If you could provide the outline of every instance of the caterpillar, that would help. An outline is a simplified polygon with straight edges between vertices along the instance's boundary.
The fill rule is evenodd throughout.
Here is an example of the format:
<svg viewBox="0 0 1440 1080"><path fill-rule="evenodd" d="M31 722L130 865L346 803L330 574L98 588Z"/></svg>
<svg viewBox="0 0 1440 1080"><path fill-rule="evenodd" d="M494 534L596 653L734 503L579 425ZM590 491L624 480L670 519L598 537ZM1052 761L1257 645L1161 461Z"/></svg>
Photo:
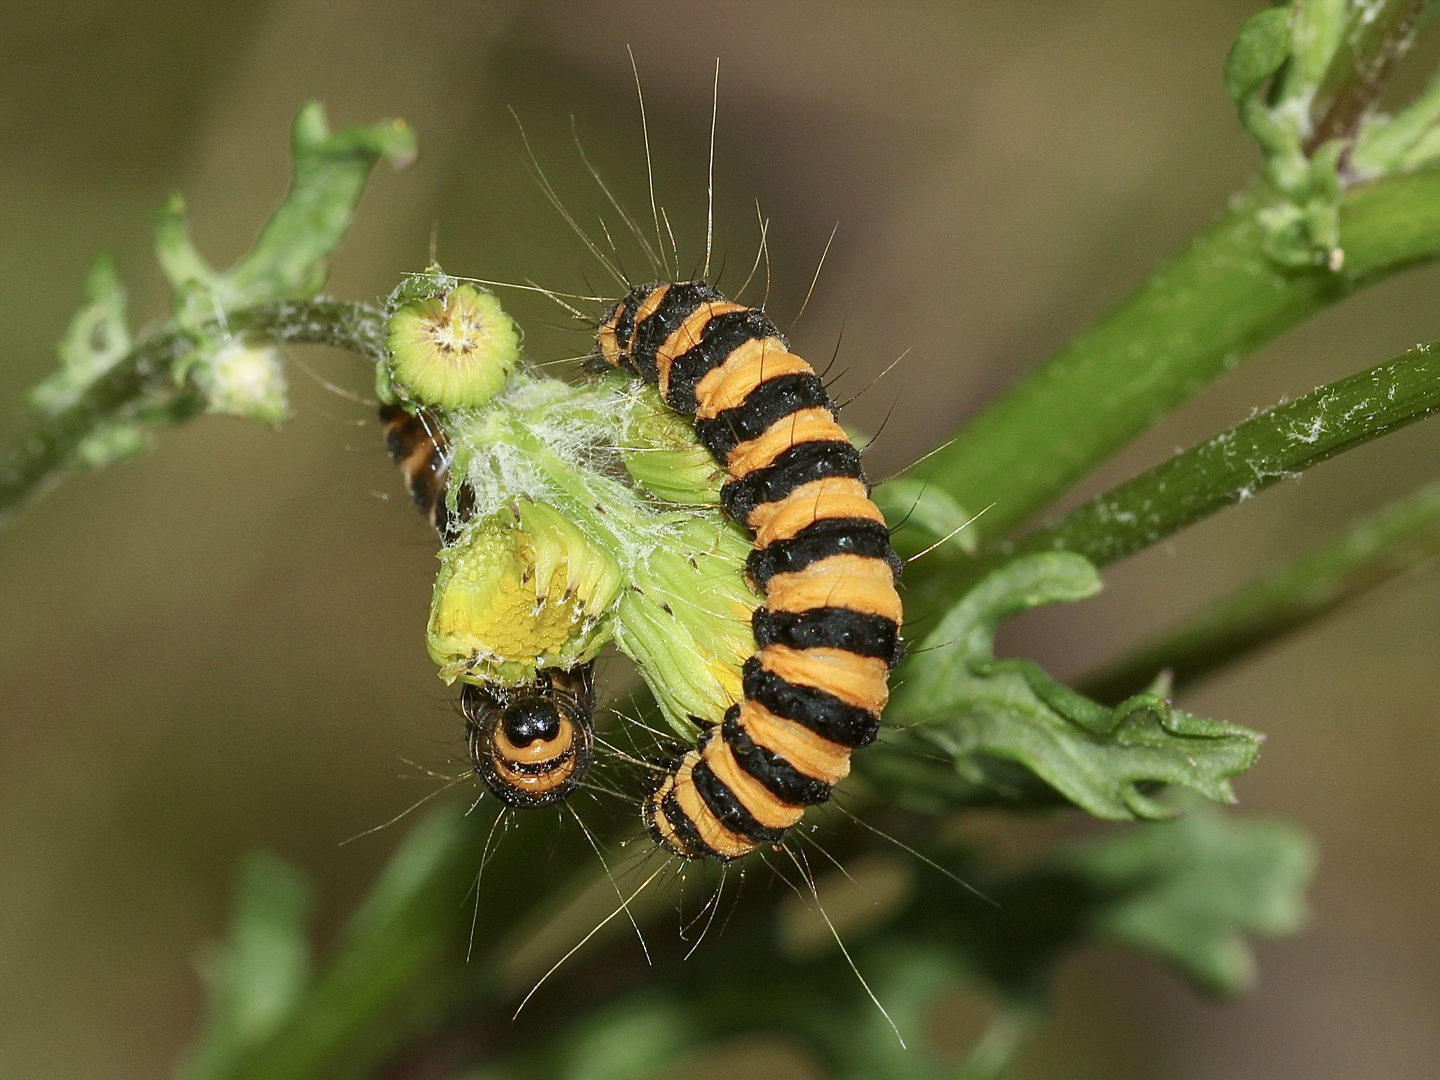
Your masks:
<svg viewBox="0 0 1440 1080"><path fill-rule="evenodd" d="M387 449L402 473L407 490L418 509L432 525L444 544L453 541L473 511L473 492L465 484L459 489L455 512L450 511L446 496L449 476L450 456L448 441L439 420L433 412L423 409L412 412L397 404L382 403L379 409Z"/></svg>
<svg viewBox="0 0 1440 1080"><path fill-rule="evenodd" d="M466 739L473 771L486 788L508 807L529 808L550 805L565 799L584 779L594 758L594 705L593 662L568 670L556 668L538 670L534 682L514 687L464 685L460 705L466 721ZM423 408L413 413L396 404L383 404L379 407L388 451L402 473L413 501L446 545L455 540L473 513L474 493L467 484L460 487L454 512L449 509L447 495L451 452L437 415Z"/></svg>
<svg viewBox="0 0 1440 1080"><path fill-rule="evenodd" d="M461 699L466 722L467 742L474 771L489 790L508 806L523 808L546 806L564 800L585 775L594 757L593 711L595 703L592 664L585 664L568 672L557 669L540 670L534 683L510 691L465 684Z"/></svg>
<svg viewBox="0 0 1440 1080"><path fill-rule="evenodd" d="M720 502L729 516L754 534L746 572L766 596L751 620L758 650L743 667L743 698L718 723L711 718L696 745L670 766L642 806L646 827L661 846L682 857L732 861L766 843L776 843L849 772L851 752L873 741L888 694L887 674L904 655L899 636L903 610L896 586L901 567L880 509L871 501L858 450L835 420L835 410L819 376L789 346L763 311L732 302L702 280L636 286L603 317L597 336L598 367L624 368L655 386L671 409L694 418L696 436L726 471Z"/></svg>

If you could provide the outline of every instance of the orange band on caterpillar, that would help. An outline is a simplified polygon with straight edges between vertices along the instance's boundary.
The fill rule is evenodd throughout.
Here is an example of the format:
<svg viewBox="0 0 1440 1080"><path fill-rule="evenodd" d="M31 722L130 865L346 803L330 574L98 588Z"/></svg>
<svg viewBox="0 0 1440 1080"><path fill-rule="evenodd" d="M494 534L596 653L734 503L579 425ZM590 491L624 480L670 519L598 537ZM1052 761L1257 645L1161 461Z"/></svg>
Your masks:
<svg viewBox="0 0 1440 1080"><path fill-rule="evenodd" d="M885 677L903 654L899 639L903 611L895 585L900 569L883 516L870 498L858 451L835 421L835 409L812 366L792 352L764 312L732 303L701 281L638 286L606 315L597 337L599 357L609 366L627 369L656 386L672 409L695 418L696 436L728 473L720 495L727 513L755 533L747 572L768 595L751 620L759 650L743 667L744 701L709 723L698 744L667 771L644 805L649 832L663 847L685 857L729 861L782 838L809 806L825 801L849 771L850 753L874 739L888 692Z"/></svg>

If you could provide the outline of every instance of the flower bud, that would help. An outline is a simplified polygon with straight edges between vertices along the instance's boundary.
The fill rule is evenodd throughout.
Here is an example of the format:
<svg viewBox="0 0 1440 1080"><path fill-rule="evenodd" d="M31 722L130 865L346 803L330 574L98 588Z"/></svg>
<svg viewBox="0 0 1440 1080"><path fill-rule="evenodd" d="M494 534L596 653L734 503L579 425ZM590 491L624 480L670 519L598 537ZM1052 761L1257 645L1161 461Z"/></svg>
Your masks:
<svg viewBox="0 0 1440 1080"><path fill-rule="evenodd" d="M447 683L459 678L467 682L514 685L533 678L538 668L572 668L592 658L610 636L608 617L621 585L621 571L612 556L593 546L577 528L548 505L521 500L516 511L504 510L471 527L458 542L442 550L427 633L427 648Z"/></svg>
<svg viewBox="0 0 1440 1080"><path fill-rule="evenodd" d="M635 568L633 585L620 599L615 638L621 649L634 659L671 726L683 736L694 737L691 717L716 718L742 699L742 666L756 650L750 619L761 597L746 585L743 570L750 543L736 527L713 516L691 518L647 553Z"/></svg>
<svg viewBox="0 0 1440 1080"><path fill-rule="evenodd" d="M400 396L432 408L455 409L483 405L501 389L518 361L519 337L517 329L494 295L469 284L457 284L437 271L422 280L434 282L445 291L403 299L388 321L389 374L391 385Z"/></svg>
<svg viewBox="0 0 1440 1080"><path fill-rule="evenodd" d="M247 418L276 427L288 417L287 385L277 348L269 345L252 345L240 340L231 340L224 343L207 356L196 357L193 377L203 392L210 412Z"/></svg>
<svg viewBox="0 0 1440 1080"><path fill-rule="evenodd" d="M624 464L631 477L658 498L668 502L714 506L719 504L719 491L725 474L708 450L697 441L692 423L664 404L655 387L640 383L633 391L621 444Z"/></svg>

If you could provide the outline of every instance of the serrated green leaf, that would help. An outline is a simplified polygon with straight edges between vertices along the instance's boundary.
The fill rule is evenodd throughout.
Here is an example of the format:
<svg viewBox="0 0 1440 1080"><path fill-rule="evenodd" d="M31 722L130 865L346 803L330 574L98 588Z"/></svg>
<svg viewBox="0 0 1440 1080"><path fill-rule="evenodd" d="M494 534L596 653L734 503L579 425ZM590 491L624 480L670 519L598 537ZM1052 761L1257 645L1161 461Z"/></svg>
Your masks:
<svg viewBox="0 0 1440 1080"><path fill-rule="evenodd" d="M1255 976L1255 960L1244 936L1276 937L1298 931L1306 916L1305 894L1317 860L1314 844L1299 828L1277 820L1231 818L1196 800L1189 801L1182 819L1139 827L1121 836L1083 846L1058 861L1112 898L1088 915L1089 932L1098 937L1126 943L1158 956L1202 990L1221 996L1248 988Z"/></svg>
<svg viewBox="0 0 1440 1080"><path fill-rule="evenodd" d="M197 1080L226 1074L240 1056L269 1036L279 1026L310 980L310 953L307 925L312 906L312 889L302 874L277 856L262 852L251 856L244 866L237 886L226 938L201 958L199 966L206 985L209 1008L200 1039L177 1071L182 1080Z"/></svg>
<svg viewBox="0 0 1440 1080"><path fill-rule="evenodd" d="M1099 590L1099 574L1086 559L1062 552L1023 557L990 575L957 604L918 648L893 697L885 718L946 755L966 782L983 786L995 774L989 758L1020 764L1072 802L1099 818L1163 818L1173 811L1150 796L1149 789L1162 784L1181 785L1219 802L1234 799L1228 779L1250 767L1258 753L1260 736L1240 726L1194 716L1151 694L1138 695L1110 710L1057 683L1032 661L995 661L993 651L995 627L1005 616L1046 603L1083 599Z"/></svg>
<svg viewBox="0 0 1440 1080"><path fill-rule="evenodd" d="M1265 9L1250 17L1242 26L1225 60L1223 76L1227 92L1237 105L1241 104L1280 68L1290 54L1292 38L1292 11L1287 7Z"/></svg>

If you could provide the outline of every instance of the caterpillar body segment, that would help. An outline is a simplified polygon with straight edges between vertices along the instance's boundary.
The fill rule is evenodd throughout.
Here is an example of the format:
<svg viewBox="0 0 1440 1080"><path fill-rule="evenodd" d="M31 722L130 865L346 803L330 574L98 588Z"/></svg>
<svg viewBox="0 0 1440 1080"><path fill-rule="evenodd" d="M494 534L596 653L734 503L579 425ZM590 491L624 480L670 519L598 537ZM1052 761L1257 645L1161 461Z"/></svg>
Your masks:
<svg viewBox="0 0 1440 1080"><path fill-rule="evenodd" d="M378 408L387 448L393 460L400 469L409 493L416 506L433 526L444 544L455 539L473 511L473 491L463 484L458 492L454 512L450 509L447 496L451 459L449 443L438 417L431 411L423 408L412 412L396 404L383 404Z"/></svg>
<svg viewBox="0 0 1440 1080"><path fill-rule="evenodd" d="M474 771L488 790L507 805L520 808L547 806L563 800L582 782L594 757L594 693L592 665L588 663L569 671L547 669L539 672L534 683L511 690L465 684L461 700L466 722L467 742Z"/></svg>
<svg viewBox="0 0 1440 1080"><path fill-rule="evenodd" d="M900 569L883 516L871 500L858 451L840 427L822 381L807 362L795 355L763 311L734 303L703 282L652 283L634 289L604 317L597 336L598 358L606 366L624 369L655 385L670 408L694 418L697 439L726 471L719 498L728 514L755 534L746 572L767 595L751 619L758 651L743 665L743 701L709 722L697 745L672 764L643 806L647 826L660 845L684 857L729 861L782 838L809 806L824 802L850 769L850 753L874 740L888 694L887 673L904 656L899 634L904 612L895 585Z"/></svg>

